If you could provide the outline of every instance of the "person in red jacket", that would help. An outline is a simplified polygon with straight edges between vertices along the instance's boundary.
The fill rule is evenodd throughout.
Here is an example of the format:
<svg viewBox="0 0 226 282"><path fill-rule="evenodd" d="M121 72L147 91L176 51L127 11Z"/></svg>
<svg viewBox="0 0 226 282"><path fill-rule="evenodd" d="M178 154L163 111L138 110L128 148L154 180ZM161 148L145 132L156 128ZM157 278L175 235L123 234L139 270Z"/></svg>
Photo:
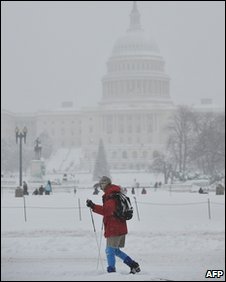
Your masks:
<svg viewBox="0 0 226 282"><path fill-rule="evenodd" d="M118 186L111 183L111 178L104 176L100 178L99 184L101 189L104 193L103 198L102 196L103 201L103 205L94 204L89 198L86 202L87 207L90 207L94 212L99 214L103 216L104 230L104 235L106 239L106 251L105 249L108 265L107 272L116 272L116 268L115 266L116 262L115 257L116 256L123 260L124 263L130 267L130 273L136 274L135 273L140 271L139 264L132 259L125 253L119 249L125 247L125 237L128 232L126 220L117 218L114 214L116 207L116 200L112 196L113 193L118 193L122 189Z"/></svg>

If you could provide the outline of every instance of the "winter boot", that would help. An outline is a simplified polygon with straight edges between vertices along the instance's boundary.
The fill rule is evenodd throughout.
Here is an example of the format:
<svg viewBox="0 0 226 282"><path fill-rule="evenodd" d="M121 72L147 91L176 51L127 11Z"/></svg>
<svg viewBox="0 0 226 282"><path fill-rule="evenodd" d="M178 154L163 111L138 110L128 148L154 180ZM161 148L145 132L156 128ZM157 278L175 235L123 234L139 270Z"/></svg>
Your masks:
<svg viewBox="0 0 226 282"><path fill-rule="evenodd" d="M130 273L134 274L141 271L138 263L134 261L128 256L127 256L124 261L124 263L128 265L130 268Z"/></svg>
<svg viewBox="0 0 226 282"><path fill-rule="evenodd" d="M140 267L138 263L134 261L132 266L131 267L130 273L135 274L136 272L140 272L140 270L141 272Z"/></svg>
<svg viewBox="0 0 226 282"><path fill-rule="evenodd" d="M109 266L107 268L107 272L109 273L113 272L117 272L116 271L115 267Z"/></svg>

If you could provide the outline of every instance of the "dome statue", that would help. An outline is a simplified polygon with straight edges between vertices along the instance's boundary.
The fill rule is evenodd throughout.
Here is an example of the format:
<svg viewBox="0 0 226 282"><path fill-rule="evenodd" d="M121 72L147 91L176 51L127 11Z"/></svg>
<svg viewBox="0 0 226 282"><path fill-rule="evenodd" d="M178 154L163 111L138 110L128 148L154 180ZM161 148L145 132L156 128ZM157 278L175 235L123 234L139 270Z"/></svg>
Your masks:
<svg viewBox="0 0 226 282"><path fill-rule="evenodd" d="M112 54L113 56L130 55L136 55L134 54L141 55L151 55L157 53L158 55L159 51L159 46L155 43L153 39L147 37L142 28L141 27L140 18L140 14L137 7L136 1L134 1L132 10L130 14L130 25L128 30L127 31L126 35L123 36L119 38L114 46Z"/></svg>

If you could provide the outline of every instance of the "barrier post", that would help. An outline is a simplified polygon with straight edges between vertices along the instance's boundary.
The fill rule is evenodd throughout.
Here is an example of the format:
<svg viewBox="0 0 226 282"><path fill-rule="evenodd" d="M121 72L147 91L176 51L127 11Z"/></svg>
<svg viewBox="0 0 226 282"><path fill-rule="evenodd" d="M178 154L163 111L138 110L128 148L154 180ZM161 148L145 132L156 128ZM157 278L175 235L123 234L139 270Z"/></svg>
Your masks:
<svg viewBox="0 0 226 282"><path fill-rule="evenodd" d="M24 213L25 223L27 221L26 214L26 207L25 196L23 196L24 208Z"/></svg>
<svg viewBox="0 0 226 282"><path fill-rule="evenodd" d="M134 197L135 203L137 213L138 221L140 221L139 210L138 212L138 207L135 195Z"/></svg>
<svg viewBox="0 0 226 282"><path fill-rule="evenodd" d="M211 215L210 204L210 199L208 197L208 213L209 219L211 219Z"/></svg>
<svg viewBox="0 0 226 282"><path fill-rule="evenodd" d="M80 198L78 198L78 202L79 212L79 220L81 221L82 220L81 215L81 211Z"/></svg>

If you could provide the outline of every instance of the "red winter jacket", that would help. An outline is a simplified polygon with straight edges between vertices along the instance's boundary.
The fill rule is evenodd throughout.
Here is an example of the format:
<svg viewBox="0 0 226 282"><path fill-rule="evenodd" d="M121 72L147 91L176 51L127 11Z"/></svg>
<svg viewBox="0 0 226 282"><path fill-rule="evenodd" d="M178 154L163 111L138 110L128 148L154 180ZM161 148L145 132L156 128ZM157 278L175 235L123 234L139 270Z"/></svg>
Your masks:
<svg viewBox="0 0 226 282"><path fill-rule="evenodd" d="M116 209L116 200L108 197L112 194L120 191L120 187L113 184L112 184L107 187L107 188L102 198L103 198L103 206L99 205L95 205L93 209L94 212L103 215L103 220L105 232L104 235L106 238L109 237L122 235L127 234L128 230L127 229L127 225L126 220L120 219L114 216L114 212Z"/></svg>

